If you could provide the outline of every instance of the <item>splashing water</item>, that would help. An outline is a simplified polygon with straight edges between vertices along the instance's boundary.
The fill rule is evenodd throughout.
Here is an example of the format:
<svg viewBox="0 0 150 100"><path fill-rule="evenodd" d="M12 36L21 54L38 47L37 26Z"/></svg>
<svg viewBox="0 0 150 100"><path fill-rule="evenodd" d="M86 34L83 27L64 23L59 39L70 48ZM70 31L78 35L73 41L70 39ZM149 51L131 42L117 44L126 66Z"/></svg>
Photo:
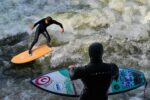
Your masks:
<svg viewBox="0 0 150 100"><path fill-rule="evenodd" d="M0 91L2 91L0 95L0 100L38 100L40 99L45 100L49 99L54 100L77 100L77 98L68 98L59 96L44 92L34 87L29 83L30 79L48 71L59 66L65 65L67 66L72 63L78 63L85 64L89 61L88 56L88 47L91 43L96 42L101 42L104 46L105 53L103 58L105 62L112 62L118 65L130 66L134 68L144 72L149 83L150 81L149 77L150 70L149 66L150 62L150 22L149 24L150 16L150 0L83 0L2 0L0 3L0 31L1 29L0 38ZM30 63L21 65L15 65L10 62L11 57L27 49L29 42L28 38L32 36L27 34L21 35L25 32L29 33L31 25L42 18L49 15L63 24L65 30L66 31L62 34L58 32L59 28L55 25L48 27L48 30L53 39L56 38L55 42L59 44L52 55L49 54ZM111 100L143 100L143 89L138 89L127 93L111 96L108 98ZM146 100L150 100L150 88L148 84L147 95ZM42 36L38 42L45 41L45 40Z"/></svg>

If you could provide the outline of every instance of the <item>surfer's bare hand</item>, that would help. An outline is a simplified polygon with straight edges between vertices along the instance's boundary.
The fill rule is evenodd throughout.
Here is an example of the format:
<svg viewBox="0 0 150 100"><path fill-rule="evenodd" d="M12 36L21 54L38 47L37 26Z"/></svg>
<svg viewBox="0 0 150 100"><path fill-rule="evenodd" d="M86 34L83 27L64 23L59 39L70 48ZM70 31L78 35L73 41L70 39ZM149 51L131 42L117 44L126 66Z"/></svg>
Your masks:
<svg viewBox="0 0 150 100"><path fill-rule="evenodd" d="M64 30L62 27L60 31L61 32L62 32L63 34Z"/></svg>
<svg viewBox="0 0 150 100"><path fill-rule="evenodd" d="M75 65L70 65L69 68L71 69L75 68Z"/></svg>

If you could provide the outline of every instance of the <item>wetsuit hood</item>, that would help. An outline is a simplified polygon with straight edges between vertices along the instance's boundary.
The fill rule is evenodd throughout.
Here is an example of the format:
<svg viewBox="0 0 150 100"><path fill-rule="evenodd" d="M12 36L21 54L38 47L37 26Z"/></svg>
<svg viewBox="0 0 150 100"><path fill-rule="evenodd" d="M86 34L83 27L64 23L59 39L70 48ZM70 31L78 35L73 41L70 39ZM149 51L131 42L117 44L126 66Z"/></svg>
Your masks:
<svg viewBox="0 0 150 100"><path fill-rule="evenodd" d="M53 20L52 17L48 16L45 18L49 21Z"/></svg>
<svg viewBox="0 0 150 100"><path fill-rule="evenodd" d="M96 43L91 44L89 47L89 54L91 62L102 62L103 49L103 45L99 43L96 42Z"/></svg>

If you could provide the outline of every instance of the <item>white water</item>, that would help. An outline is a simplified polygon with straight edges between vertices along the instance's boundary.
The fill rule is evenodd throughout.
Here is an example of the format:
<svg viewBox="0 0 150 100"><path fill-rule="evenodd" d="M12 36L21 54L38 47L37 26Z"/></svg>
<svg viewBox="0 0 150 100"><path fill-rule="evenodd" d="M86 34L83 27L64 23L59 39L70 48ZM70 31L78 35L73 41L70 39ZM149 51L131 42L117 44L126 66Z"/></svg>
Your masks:
<svg viewBox="0 0 150 100"><path fill-rule="evenodd" d="M150 44L150 0L1 0L0 3L0 39L5 37L19 33L25 32L29 32L29 27L34 23L44 17L49 15L63 24L65 31L64 35L58 32L59 28L55 25L48 28L50 34L55 36L60 40L69 42L67 45L56 48L55 52L51 55L51 60L45 61L44 63L43 58L39 59L41 64L43 68L48 65L44 66L45 62L49 62L52 67L58 66L59 64L71 62L85 63L89 60L87 54L87 49L89 45L93 42L99 42L103 43L106 52L104 55L104 61L109 62L113 62L119 65L131 66L144 72L147 79L149 75L150 54L149 53L150 47L149 42ZM62 100L66 99L59 96L52 95L39 90L32 87L28 82L31 79L26 79L21 82L20 81L15 83L16 79L8 79L9 80L4 80L1 82L3 86L2 90L3 94L0 95L0 99L9 100L16 100L41 99L45 100L49 99L54 100ZM110 100L141 100L142 98L141 90L136 91L126 94L114 96L110 96ZM74 100L71 98L67 98L67 100ZM18 92L13 93L14 89ZM147 100L150 98L150 95L147 96L149 97Z"/></svg>
<svg viewBox="0 0 150 100"><path fill-rule="evenodd" d="M47 16L48 15L53 15L54 12L71 12L69 11L77 12L81 12L71 18L70 19L59 16L54 16L59 19L58 20L62 22L65 27L65 30L71 30L71 27L76 28L78 28L81 24L85 24L84 23L89 25L87 29L90 27L94 27L100 25L100 26L104 26L106 24L111 24L110 30L109 28L108 30L108 34L115 34L113 35L120 34L124 36L124 35L128 35L132 37L136 37L140 34L144 34L145 37L145 32L142 31L145 29L141 29L139 28L143 28L141 24L145 24L149 22L150 18L150 1L148 0L133 0L135 1L127 0L96 0L86 0L88 1L80 0L75 0L77 1L71 0L29 0L1 0L0 3L1 4L0 11L0 23L1 36L0 38L6 37L8 35L12 35L17 33L22 32L28 31L30 26L34 23L42 18ZM87 7L85 6L88 5ZM124 27L125 29L122 28Z"/></svg>

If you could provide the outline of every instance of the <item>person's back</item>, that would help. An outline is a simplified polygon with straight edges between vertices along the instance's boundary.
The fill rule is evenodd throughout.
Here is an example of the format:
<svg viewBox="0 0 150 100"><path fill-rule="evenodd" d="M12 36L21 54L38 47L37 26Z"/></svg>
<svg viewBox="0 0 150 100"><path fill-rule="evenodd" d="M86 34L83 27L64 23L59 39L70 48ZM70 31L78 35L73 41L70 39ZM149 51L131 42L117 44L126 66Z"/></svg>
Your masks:
<svg viewBox="0 0 150 100"><path fill-rule="evenodd" d="M115 72L117 73L117 69L116 65L112 64L98 63L91 63L86 66L86 70L84 71L86 71L85 76L81 78L81 79L84 84L85 90L83 91L85 91L84 95L86 95L81 97L83 98L87 98L85 99L80 99L83 100L107 100L107 93L112 80L114 75L115 75L114 71ZM89 92L86 92L87 91Z"/></svg>
<svg viewBox="0 0 150 100"><path fill-rule="evenodd" d="M100 54L101 55L97 54L102 52L101 51L97 51L97 47L95 47L95 45L100 45L97 43L93 44L90 46L94 45L92 48L91 46L92 51L90 50L89 49L89 53L91 60L89 64L83 67L74 68L73 71L71 71L70 75L72 80L80 78L82 81L84 85L84 88L82 94L80 96L80 100L107 100L108 98L107 93L110 85L113 78L116 78L117 80L118 74L118 67L114 64L109 64L103 63L103 62L100 56L103 56Z"/></svg>

